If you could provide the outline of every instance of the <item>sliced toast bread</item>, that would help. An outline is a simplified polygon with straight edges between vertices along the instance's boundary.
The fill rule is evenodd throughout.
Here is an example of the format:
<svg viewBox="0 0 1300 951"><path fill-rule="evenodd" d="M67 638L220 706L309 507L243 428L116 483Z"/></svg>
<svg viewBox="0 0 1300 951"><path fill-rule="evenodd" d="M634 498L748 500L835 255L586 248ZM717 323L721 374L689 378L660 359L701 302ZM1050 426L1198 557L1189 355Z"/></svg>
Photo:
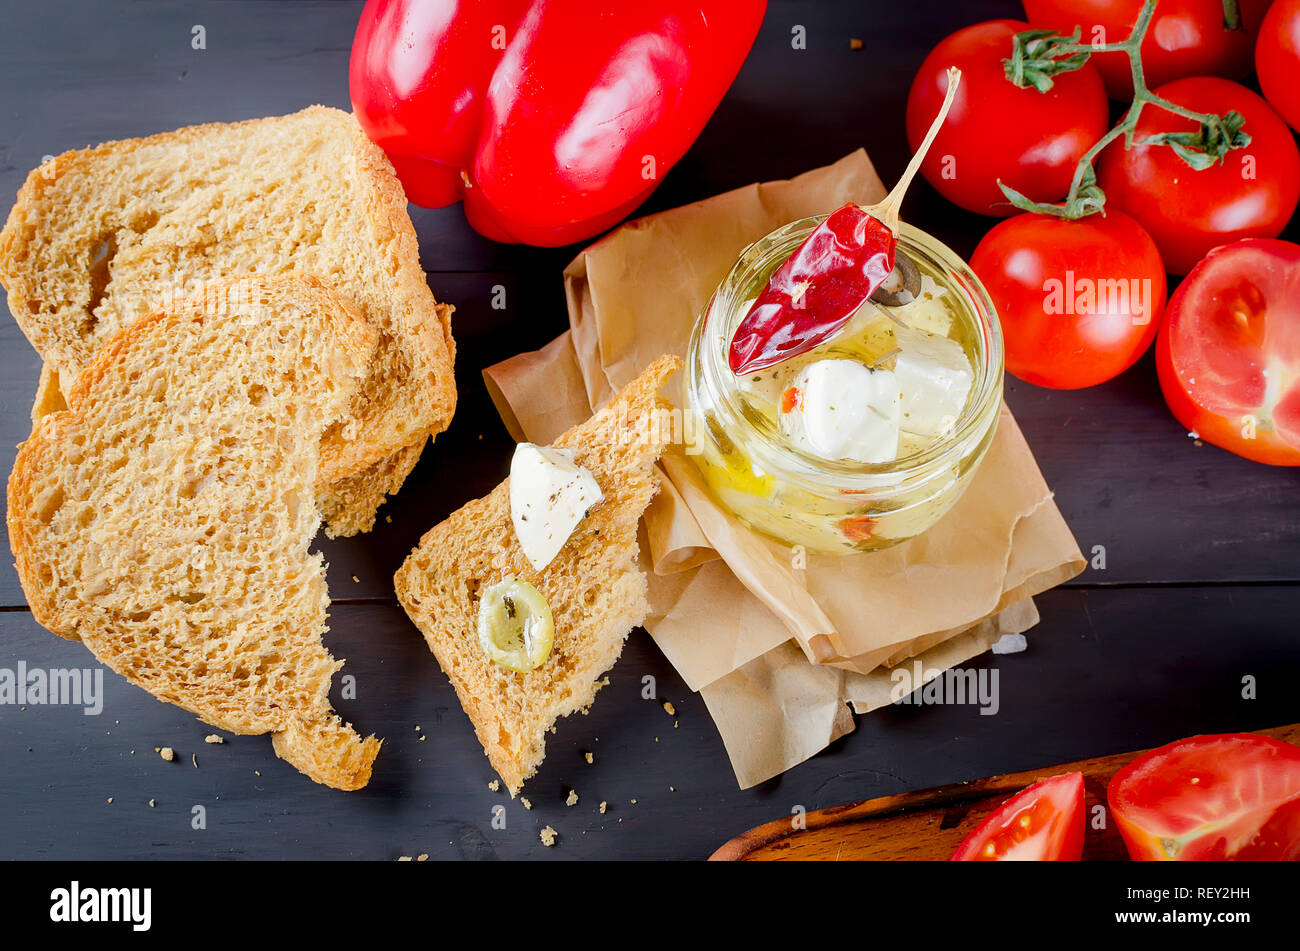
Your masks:
<svg viewBox="0 0 1300 951"><path fill-rule="evenodd" d="M382 152L368 139L350 114L318 105L288 116L189 127L147 138L118 141L57 156L30 173L0 235L0 282L8 289L10 311L57 378L70 382L111 335L149 313L237 276L307 274L325 281L381 332L372 367L349 412L341 415L325 433L319 478L330 534L350 534L373 525L375 507L402 483L428 438L447 427L455 405L450 307L436 302L427 285L401 186Z"/></svg>
<svg viewBox="0 0 1300 951"><path fill-rule="evenodd" d="M646 579L638 566L638 523L656 488L653 464L671 436L656 391L681 364L673 357L660 358L592 418L562 435L553 446L573 450L576 462L591 471L604 494L550 564L536 572L523 553L512 526L508 479L487 496L464 506L426 534L395 575L396 594L451 681L490 762L514 796L545 758L545 735L558 718L590 706L607 670L619 657L627 635L647 615ZM556 630L551 654L539 667L522 674L499 665L487 657L476 636L478 593L509 575L530 583L548 600Z"/></svg>
<svg viewBox="0 0 1300 951"><path fill-rule="evenodd" d="M82 640L99 660L160 699L176 704L216 727L242 734L272 733L277 754L317 781L343 790L365 786L380 741L363 740L331 710L327 690L339 666L322 644L329 602L322 556L308 550L321 522L315 494L323 434L350 406L371 365L379 334L337 295L318 281L246 279L208 288L206 295L145 318L109 337L67 390L68 409L45 414L18 452L8 486L7 522L19 576L36 621L57 634Z"/></svg>
<svg viewBox="0 0 1300 951"><path fill-rule="evenodd" d="M389 495L396 493L419 460L423 447L422 443L416 443L402 449L358 474L318 487L317 494L324 522L331 537L346 537L371 530L377 509ZM46 414L68 408L60 388L58 373L43 363L30 415L34 426Z"/></svg>

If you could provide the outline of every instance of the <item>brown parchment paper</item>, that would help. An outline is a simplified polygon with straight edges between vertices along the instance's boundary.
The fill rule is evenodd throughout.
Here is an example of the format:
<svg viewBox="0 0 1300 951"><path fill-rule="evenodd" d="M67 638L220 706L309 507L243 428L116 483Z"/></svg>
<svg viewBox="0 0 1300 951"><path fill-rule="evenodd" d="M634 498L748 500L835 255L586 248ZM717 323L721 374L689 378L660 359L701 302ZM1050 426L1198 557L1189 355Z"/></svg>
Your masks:
<svg viewBox="0 0 1300 951"><path fill-rule="evenodd" d="M939 671L984 652L1003 634L1023 632L1038 621L1031 597L1081 572L1085 562L1010 412L1004 406L989 454L954 508L924 535L884 551L843 557L809 555L802 565L785 546L752 532L714 502L683 446L672 446L661 459L662 491L646 513L642 552L650 572L651 615L644 625L691 689L699 691L720 731L742 789L800 763L853 728L851 709L862 714L891 701L889 668L912 657ZM787 181L758 184L632 222L588 248L564 271L571 329L540 351L520 355L484 371L485 383L514 438L547 443L598 408L661 353L685 354L693 323L744 247L788 221L833 210L847 201L875 202L886 192L864 151ZM677 400L681 381L675 381L667 397Z"/></svg>

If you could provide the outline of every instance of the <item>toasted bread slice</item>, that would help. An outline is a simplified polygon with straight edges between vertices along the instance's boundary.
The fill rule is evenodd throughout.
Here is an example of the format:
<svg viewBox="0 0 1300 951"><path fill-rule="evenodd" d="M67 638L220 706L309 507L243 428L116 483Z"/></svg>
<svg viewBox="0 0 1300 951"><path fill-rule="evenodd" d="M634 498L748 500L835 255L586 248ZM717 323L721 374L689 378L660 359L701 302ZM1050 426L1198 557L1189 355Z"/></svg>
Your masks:
<svg viewBox="0 0 1300 951"><path fill-rule="evenodd" d="M590 706L606 672L617 661L628 633L647 616L646 580L638 565L638 523L656 488L653 464L672 435L656 391L681 364L673 357L660 358L592 418L562 435L553 445L574 451L577 463L592 471L606 498L581 522L554 560L539 573L532 568L519 544L512 525L508 479L487 496L459 509L424 536L395 575L396 594L450 679L489 760L514 796L544 759L546 734L557 719ZM549 658L533 671L518 673L496 664L485 654L476 634L478 593L508 575L530 582L548 600L555 622L554 644Z"/></svg>
<svg viewBox="0 0 1300 951"><path fill-rule="evenodd" d="M19 450L8 486L7 521L18 573L36 621L59 635L81 639L99 660L162 700L181 706L218 728L244 734L272 733L276 752L318 782L346 790L365 786L380 741L361 738L332 712L327 694L336 663L322 644L329 601L322 555L308 551L321 522L314 494L323 434L350 406L371 365L379 334L344 301L317 281L248 279L233 282L113 334L67 390L68 409L45 414Z"/></svg>
<svg viewBox="0 0 1300 951"><path fill-rule="evenodd" d="M318 105L288 116L190 127L146 138L118 141L59 155L30 173L0 235L0 281L8 290L10 310L34 347L59 378L70 382L113 334L147 314L237 276L307 274L325 281L381 332L372 367L351 408L326 430L319 474L332 535L369 529L379 502L399 486L428 439L448 426L455 404L450 307L436 302L426 283L402 188L383 153L368 139L350 114Z"/></svg>

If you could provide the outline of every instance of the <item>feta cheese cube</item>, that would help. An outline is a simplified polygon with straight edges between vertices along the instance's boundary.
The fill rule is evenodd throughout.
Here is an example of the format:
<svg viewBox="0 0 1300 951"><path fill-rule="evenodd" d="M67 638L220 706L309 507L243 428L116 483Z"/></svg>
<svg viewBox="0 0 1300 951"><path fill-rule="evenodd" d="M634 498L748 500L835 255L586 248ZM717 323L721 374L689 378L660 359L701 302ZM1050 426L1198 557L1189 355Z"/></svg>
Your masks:
<svg viewBox="0 0 1300 951"><path fill-rule="evenodd" d="M855 359L822 359L809 364L801 370L794 382L794 399L782 400L781 429L795 444L809 453L828 460L849 460L866 463L891 462L897 455L900 425L900 388L894 373L886 369L872 369Z"/></svg>
<svg viewBox="0 0 1300 951"><path fill-rule="evenodd" d="M900 351L895 360L894 370L901 392L901 429L909 433L930 436L940 436L950 432L961 415L973 382L973 370L962 346L950 338L906 328L897 328L895 332Z"/></svg>
<svg viewBox="0 0 1300 951"><path fill-rule="evenodd" d="M603 494L593 474L575 462L573 451L540 446L525 442L517 445L511 464L509 496L514 530L525 555L535 570L541 571L553 560L591 508L603 499Z"/></svg>

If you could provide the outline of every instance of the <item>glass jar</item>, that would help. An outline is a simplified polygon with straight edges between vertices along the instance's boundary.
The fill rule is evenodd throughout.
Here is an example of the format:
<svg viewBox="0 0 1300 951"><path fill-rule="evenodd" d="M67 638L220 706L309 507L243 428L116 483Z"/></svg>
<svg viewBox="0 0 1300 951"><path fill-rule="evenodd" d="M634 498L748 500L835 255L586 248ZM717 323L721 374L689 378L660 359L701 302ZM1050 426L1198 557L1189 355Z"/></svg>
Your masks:
<svg viewBox="0 0 1300 951"><path fill-rule="evenodd" d="M977 277L954 252L929 235L903 223L897 245L940 290L953 319L949 335L963 346L973 375L963 410L939 436L889 462L874 464L826 460L800 449L780 431L778 422L743 399L737 379L728 366L728 345L750 302L759 295L771 275L825 217L812 217L788 224L746 248L695 324L690 345L685 389L690 438L686 447L719 502L750 527L788 545L819 553L847 553L880 549L921 534L947 512L961 494L991 443L1000 413L1003 377L1003 342L995 309Z"/></svg>

